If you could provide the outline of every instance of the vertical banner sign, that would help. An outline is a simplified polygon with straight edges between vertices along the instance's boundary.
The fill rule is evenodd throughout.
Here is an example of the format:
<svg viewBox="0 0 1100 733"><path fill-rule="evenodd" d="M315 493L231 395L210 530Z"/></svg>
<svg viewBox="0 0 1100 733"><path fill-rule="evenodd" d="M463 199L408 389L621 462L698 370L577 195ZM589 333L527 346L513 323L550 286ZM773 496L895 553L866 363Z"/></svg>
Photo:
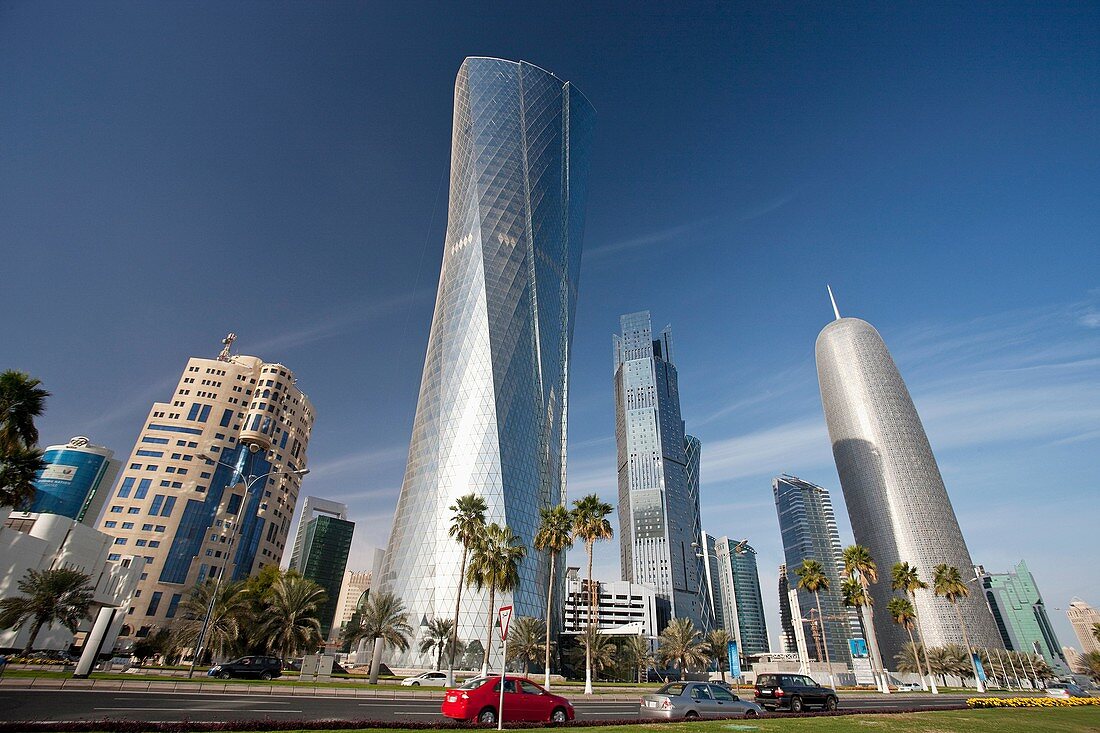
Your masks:
<svg viewBox="0 0 1100 733"><path fill-rule="evenodd" d="M988 679L979 656L976 652L972 655L973 661L979 680L984 683Z"/></svg>
<svg viewBox="0 0 1100 733"><path fill-rule="evenodd" d="M738 679L742 677L738 648L736 640L728 642L727 651L730 676Z"/></svg>
<svg viewBox="0 0 1100 733"><path fill-rule="evenodd" d="M864 639L860 638L849 639L850 652L852 659L852 665L857 684L875 684L875 679L872 671L867 643Z"/></svg>
<svg viewBox="0 0 1100 733"><path fill-rule="evenodd" d="M503 708L505 689L507 681L506 676L507 650L507 640L509 627L513 612L513 605L499 607L498 616L500 635L503 642L502 667L500 682L500 690L497 720L498 723L497 730L503 730L503 724L504 712Z"/></svg>

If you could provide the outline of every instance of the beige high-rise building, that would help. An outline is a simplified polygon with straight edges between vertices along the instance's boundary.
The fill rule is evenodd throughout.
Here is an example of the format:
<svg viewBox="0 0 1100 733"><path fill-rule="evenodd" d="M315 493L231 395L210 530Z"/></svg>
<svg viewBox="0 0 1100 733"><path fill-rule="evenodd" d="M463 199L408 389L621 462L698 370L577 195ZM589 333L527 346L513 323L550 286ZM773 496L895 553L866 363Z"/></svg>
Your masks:
<svg viewBox="0 0 1100 733"><path fill-rule="evenodd" d="M1082 655L1094 651L1100 651L1100 642L1093 633L1093 624L1100 624L1100 612L1079 598L1074 598L1067 609L1067 616L1082 647Z"/></svg>
<svg viewBox="0 0 1100 733"><path fill-rule="evenodd" d="M129 554L145 557L146 567L119 639L122 646L172 622L194 585L223 573L224 582L243 579L266 565L278 563L287 544L290 525L307 462L306 451L314 419L313 405L297 387L294 374L281 364L267 363L257 357L231 354L234 335L230 333L218 358L190 358L170 401L154 403L102 515L100 530L115 537L112 559Z"/></svg>
<svg viewBox="0 0 1100 733"><path fill-rule="evenodd" d="M344 574L339 600L330 638L334 641L338 640L342 629L347 625L358 608L361 600L371 586L372 575L371 571L356 572L348 570Z"/></svg>

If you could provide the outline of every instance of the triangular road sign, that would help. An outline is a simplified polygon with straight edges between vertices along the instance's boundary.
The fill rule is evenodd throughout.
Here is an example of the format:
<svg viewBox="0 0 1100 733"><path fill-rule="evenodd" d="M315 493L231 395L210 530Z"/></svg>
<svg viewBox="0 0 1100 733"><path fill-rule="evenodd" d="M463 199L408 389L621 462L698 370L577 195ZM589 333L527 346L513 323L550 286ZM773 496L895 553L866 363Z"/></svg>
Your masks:
<svg viewBox="0 0 1100 733"><path fill-rule="evenodd" d="M498 613L501 639L506 641L508 633L509 626L513 613L513 606L509 605L500 607Z"/></svg>

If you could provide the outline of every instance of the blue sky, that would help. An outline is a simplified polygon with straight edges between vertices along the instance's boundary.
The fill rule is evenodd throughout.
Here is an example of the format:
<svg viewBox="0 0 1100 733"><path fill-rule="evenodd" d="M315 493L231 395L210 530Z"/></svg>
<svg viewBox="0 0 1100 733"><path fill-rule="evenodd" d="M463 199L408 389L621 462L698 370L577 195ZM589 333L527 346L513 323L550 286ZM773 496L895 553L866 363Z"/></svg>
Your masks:
<svg viewBox="0 0 1100 733"><path fill-rule="evenodd" d="M817 393L812 344L831 314L824 283L834 285L842 312L876 324L911 387L975 560L999 571L1026 557L1051 607L1064 607L1074 594L1100 604L1095 540L1100 454L1100 10L1094 5L847 4L840 10L781 4L475 3L97 3L5 2L0 7L0 245L8 318L0 320L0 366L31 371L54 393L40 428L47 443L81 434L126 454L153 400L166 400L189 355L216 355L222 335L236 331L239 349L293 368L318 410L305 493L348 501L358 525L354 563L386 540L406 453L442 252L454 76L465 55L491 55L531 61L577 84L598 110L572 370L569 482L573 497L592 490L616 498L610 337L622 313L649 308L656 326L673 323L685 419L703 443L702 496L708 532L748 537L757 550L774 639L775 569L782 557L769 479L786 471L833 489L845 543L851 539ZM619 577L616 543L600 548L596 563L604 577ZM1062 613L1053 613L1063 643L1077 645Z"/></svg>

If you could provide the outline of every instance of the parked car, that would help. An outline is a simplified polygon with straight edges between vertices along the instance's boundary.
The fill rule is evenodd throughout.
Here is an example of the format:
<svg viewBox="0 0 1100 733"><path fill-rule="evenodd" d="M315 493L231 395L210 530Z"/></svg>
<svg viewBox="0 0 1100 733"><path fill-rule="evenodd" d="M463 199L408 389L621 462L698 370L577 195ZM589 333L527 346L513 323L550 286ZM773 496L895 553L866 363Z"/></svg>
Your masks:
<svg viewBox="0 0 1100 733"><path fill-rule="evenodd" d="M810 706L819 706L824 710L836 710L838 706L838 698L834 689L822 686L806 675L784 673L780 674L769 673L758 676L755 686L755 702L768 710L787 709L793 712L801 712Z"/></svg>
<svg viewBox="0 0 1100 733"><path fill-rule="evenodd" d="M504 678L503 713L503 722L525 721L530 722L566 722L574 719L575 713L573 706L566 698L550 693L529 679L509 675ZM446 691L440 711L446 716L457 720L474 721L484 724L497 724L501 687L501 676L474 678L457 687Z"/></svg>
<svg viewBox="0 0 1100 733"><path fill-rule="evenodd" d="M674 682L665 685L655 693L645 695L641 698L639 711L642 718L686 718L690 719L709 717L725 718L730 717L756 717L764 711L756 703L743 700L726 687L716 683L696 682Z"/></svg>
<svg viewBox="0 0 1100 733"><path fill-rule="evenodd" d="M403 679L401 683L402 686L411 686L415 687L422 686L446 686L447 680L447 675L443 672L429 671L410 677Z"/></svg>
<svg viewBox="0 0 1100 733"><path fill-rule="evenodd" d="M921 688L919 684L913 683L902 683L897 686L897 692L912 692L919 691Z"/></svg>
<svg viewBox="0 0 1100 733"><path fill-rule="evenodd" d="M278 658L267 656L246 656L226 663L213 666L208 672L208 676L224 679L237 678L248 678L268 680L282 676L282 664Z"/></svg>
<svg viewBox="0 0 1100 733"><path fill-rule="evenodd" d="M1089 693L1075 683L1060 683L1054 683L1047 687L1045 691L1051 697L1065 698L1078 697L1090 697Z"/></svg>

